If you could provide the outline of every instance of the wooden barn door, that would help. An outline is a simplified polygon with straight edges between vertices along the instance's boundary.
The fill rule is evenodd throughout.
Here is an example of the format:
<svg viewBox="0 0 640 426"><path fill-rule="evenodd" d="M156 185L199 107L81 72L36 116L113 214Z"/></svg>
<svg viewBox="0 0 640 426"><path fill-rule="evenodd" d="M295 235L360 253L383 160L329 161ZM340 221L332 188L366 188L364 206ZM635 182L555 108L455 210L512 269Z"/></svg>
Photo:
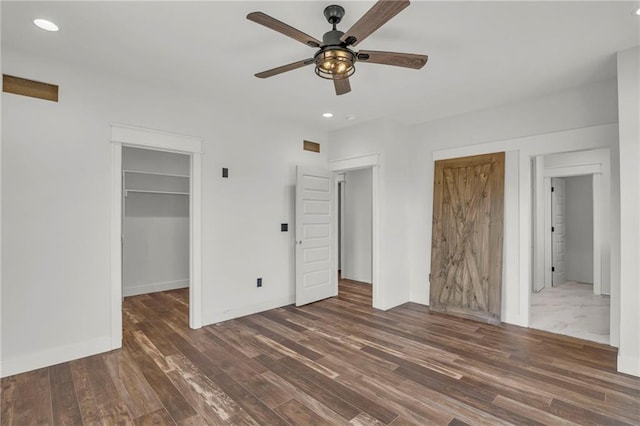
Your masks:
<svg viewBox="0 0 640 426"><path fill-rule="evenodd" d="M500 323L501 307L504 176L505 153L489 154L448 160L436 161L435 166L434 186L430 305L431 311L442 312L490 323Z"/></svg>

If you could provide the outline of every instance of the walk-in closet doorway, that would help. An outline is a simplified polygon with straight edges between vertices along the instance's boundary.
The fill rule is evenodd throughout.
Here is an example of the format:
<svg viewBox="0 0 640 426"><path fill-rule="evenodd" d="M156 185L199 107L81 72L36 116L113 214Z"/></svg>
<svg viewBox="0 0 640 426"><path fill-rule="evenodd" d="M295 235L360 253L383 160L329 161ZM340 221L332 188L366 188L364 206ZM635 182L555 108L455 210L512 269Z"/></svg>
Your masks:
<svg viewBox="0 0 640 426"><path fill-rule="evenodd" d="M123 297L127 295L140 294L150 291L163 291L172 287L188 285L189 328L202 328L202 237L201 233L202 139L194 137L114 123L111 127L111 331L112 350L122 347L123 325ZM128 156L132 153L139 156L154 153L153 168L139 158L132 162ZM162 250L154 244L163 239L168 240L172 239L182 242L169 249ZM156 234L157 225L164 223L173 223L173 227ZM157 208L163 198L174 198L163 209L160 215ZM138 257L128 258L129 248L135 249ZM126 231L129 246L123 251L123 240ZM124 198L129 198L133 204L137 196L137 205L128 206ZM164 256L167 264L160 265L157 255ZM187 244L182 230L188 229ZM185 273L184 262L188 265Z"/></svg>
<svg viewBox="0 0 640 426"><path fill-rule="evenodd" d="M190 181L190 155L124 146L122 150L122 180L123 184L122 199L122 270L122 291L123 297L187 288L189 284L189 215Z"/></svg>

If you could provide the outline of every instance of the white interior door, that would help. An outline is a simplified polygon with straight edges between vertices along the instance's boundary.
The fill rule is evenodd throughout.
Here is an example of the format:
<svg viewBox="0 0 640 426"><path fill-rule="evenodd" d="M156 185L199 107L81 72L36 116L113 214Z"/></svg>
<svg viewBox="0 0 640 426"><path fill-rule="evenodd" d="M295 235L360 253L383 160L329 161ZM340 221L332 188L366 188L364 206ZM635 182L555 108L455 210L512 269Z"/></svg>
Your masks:
<svg viewBox="0 0 640 426"><path fill-rule="evenodd" d="M563 178L551 178L552 192L551 191L552 226L552 263L553 267L552 278L552 284L554 287L562 284L566 281L566 207L565 181Z"/></svg>
<svg viewBox="0 0 640 426"><path fill-rule="evenodd" d="M332 251L334 247L333 217L334 211L332 206L333 194L333 185L331 173L327 170L303 167L297 167L296 196L296 305L299 306L337 295L337 277L332 262L333 258Z"/></svg>

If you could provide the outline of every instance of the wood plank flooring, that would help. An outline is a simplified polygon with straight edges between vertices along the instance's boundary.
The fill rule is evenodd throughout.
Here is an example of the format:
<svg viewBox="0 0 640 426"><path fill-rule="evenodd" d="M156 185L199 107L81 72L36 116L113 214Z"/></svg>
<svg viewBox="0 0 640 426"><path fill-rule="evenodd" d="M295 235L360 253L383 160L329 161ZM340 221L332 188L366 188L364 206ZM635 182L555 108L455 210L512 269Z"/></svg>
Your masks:
<svg viewBox="0 0 640 426"><path fill-rule="evenodd" d="M428 312L428 307L410 303L383 313L371 308L371 286L341 280L340 296L299 308L289 306L195 330L187 328L187 290L180 290L130 297L124 301L124 336L122 349L2 379L1 425L47 424L52 425L176 425L235 424L244 425L442 425L567 424L592 425L640 425L640 379L615 372L616 350L610 347L535 330L506 325L494 326Z"/></svg>

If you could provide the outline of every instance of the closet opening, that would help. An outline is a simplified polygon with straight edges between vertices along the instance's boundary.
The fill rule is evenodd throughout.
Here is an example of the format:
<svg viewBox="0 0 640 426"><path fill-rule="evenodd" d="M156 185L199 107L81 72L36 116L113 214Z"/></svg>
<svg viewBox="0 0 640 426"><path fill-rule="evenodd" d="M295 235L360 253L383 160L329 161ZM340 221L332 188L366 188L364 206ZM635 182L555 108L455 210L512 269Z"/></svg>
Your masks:
<svg viewBox="0 0 640 426"><path fill-rule="evenodd" d="M346 171L336 176L337 188L338 225L337 229L338 239L338 273L339 293L355 293L365 305L372 306L373 262L372 238L373 214L372 196L373 190L373 176L371 167Z"/></svg>
<svg viewBox="0 0 640 426"><path fill-rule="evenodd" d="M189 326L190 249L191 155L129 146L122 146L122 291L125 329L127 327L129 314L153 323L166 316L178 317L178 322L184 322L185 327Z"/></svg>

